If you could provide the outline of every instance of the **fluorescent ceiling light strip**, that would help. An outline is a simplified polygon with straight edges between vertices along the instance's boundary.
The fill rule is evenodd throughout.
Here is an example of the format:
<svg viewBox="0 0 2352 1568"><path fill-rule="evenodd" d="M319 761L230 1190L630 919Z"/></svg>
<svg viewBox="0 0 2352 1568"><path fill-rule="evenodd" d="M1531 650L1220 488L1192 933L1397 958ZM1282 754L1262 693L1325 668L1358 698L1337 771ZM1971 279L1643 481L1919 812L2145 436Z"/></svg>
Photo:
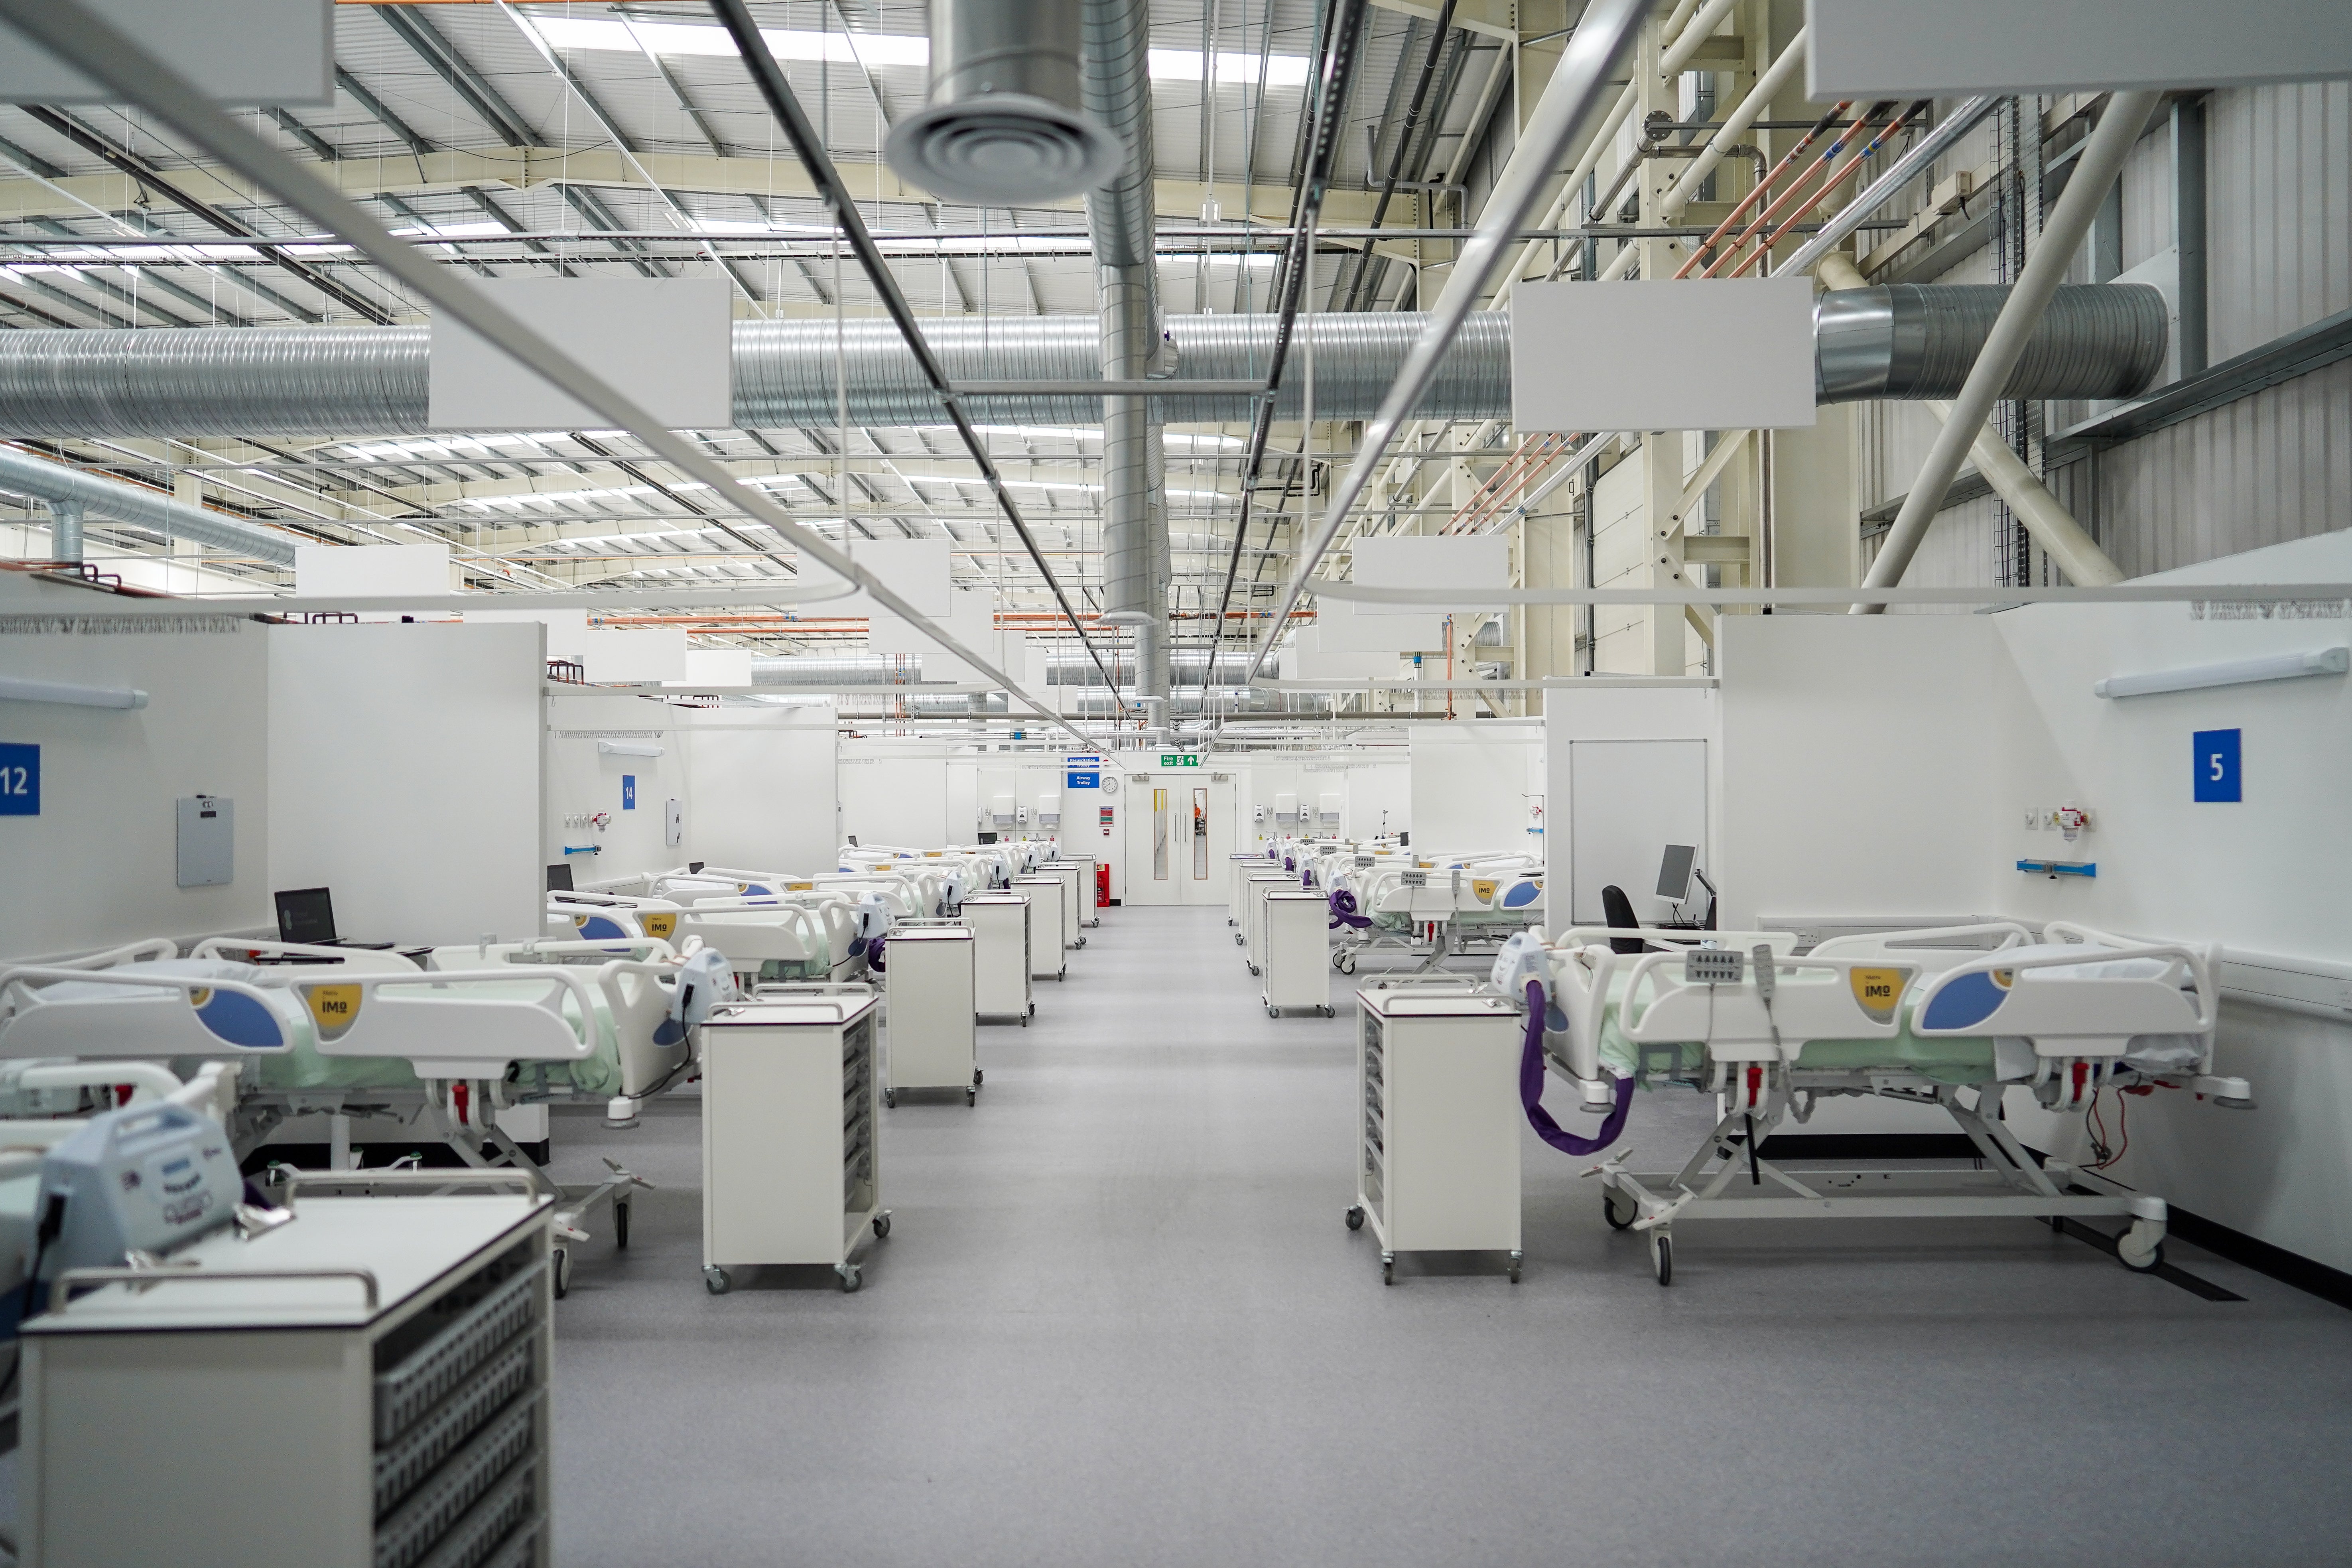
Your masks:
<svg viewBox="0 0 2352 1568"><path fill-rule="evenodd" d="M553 48L679 57L733 58L738 52L730 37L722 27L697 24L540 16L526 12L531 26ZM777 59L799 61L834 61L867 67L929 67L929 40L926 36L762 28L761 36ZM1150 76L1164 80L1202 80L1204 58L1201 51L1154 49L1148 51ZM1253 53L1218 52L1214 60L1219 88L1244 89L1257 83L1260 58ZM1300 89L1307 80L1310 60L1303 55L1275 54L1265 57L1265 84L1271 88Z"/></svg>
<svg viewBox="0 0 2352 1568"><path fill-rule="evenodd" d="M2321 649L2225 661L2167 670L2107 678L2095 683L2095 694L2110 699L2184 691L2326 675L2342 675L2352 669L2352 648L2342 645Z"/></svg>

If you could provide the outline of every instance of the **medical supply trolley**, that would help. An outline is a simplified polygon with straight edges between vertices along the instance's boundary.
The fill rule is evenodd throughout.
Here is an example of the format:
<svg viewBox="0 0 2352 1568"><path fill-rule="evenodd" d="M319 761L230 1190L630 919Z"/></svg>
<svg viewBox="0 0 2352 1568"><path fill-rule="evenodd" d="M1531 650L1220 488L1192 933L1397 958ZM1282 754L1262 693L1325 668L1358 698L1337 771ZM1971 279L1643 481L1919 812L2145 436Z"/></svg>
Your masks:
<svg viewBox="0 0 2352 1568"><path fill-rule="evenodd" d="M1511 1281L1518 1282L1522 1266L1519 1066L1522 1021L1505 998L1408 983L1360 989L1360 1108L1359 1196L1345 1216L1351 1231L1370 1223L1381 1245L1383 1283L1393 1283L1395 1257L1400 1252L1431 1250L1507 1250Z"/></svg>
<svg viewBox="0 0 2352 1568"><path fill-rule="evenodd" d="M1249 896L1248 879L1255 873L1281 870L1280 863L1257 851L1240 851L1231 853L1228 880L1229 912L1228 924L1234 928L1234 939L1236 945L1245 945L1246 900Z"/></svg>
<svg viewBox="0 0 2352 1568"><path fill-rule="evenodd" d="M1247 876L1244 929L1245 963L1252 976L1261 974L1265 961L1264 942L1265 897L1271 893L1302 889L1296 874L1277 870L1270 872L1252 872Z"/></svg>
<svg viewBox="0 0 2352 1568"><path fill-rule="evenodd" d="M233 1226L175 1252L163 1268L72 1269L51 1285L48 1311L24 1324L19 1561L44 1565L171 1564L174 1568L544 1568L550 1562L551 1199L534 1193L394 1196L483 1184L480 1174L441 1171L299 1175L285 1194L291 1218L245 1238ZM304 1180L383 1191L383 1195L302 1197Z"/></svg>
<svg viewBox="0 0 2352 1568"><path fill-rule="evenodd" d="M1096 910L1097 887L1096 860L1093 857L1066 855L1040 868L1054 874L1071 874L1071 899L1066 917L1074 938L1073 945L1085 946L1087 939L1081 933L1084 928L1101 924Z"/></svg>
<svg viewBox="0 0 2352 1568"><path fill-rule="evenodd" d="M1278 1017L1285 1009L1305 1009L1328 1016L1335 1015L1329 1001L1328 908L1322 894L1292 887L1264 894L1261 992L1269 1017Z"/></svg>
<svg viewBox="0 0 2352 1568"><path fill-rule="evenodd" d="M1030 973L1033 978L1050 978L1059 981L1066 978L1066 947L1071 945L1066 926L1067 890L1063 877L1041 874L1013 879L1012 890L1030 896Z"/></svg>
<svg viewBox="0 0 2352 1568"><path fill-rule="evenodd" d="M730 1266L825 1264L834 1268L845 1293L860 1288L860 1265L852 1260L868 1228L877 1240L890 1234L890 1212L880 1206L877 1128L881 1089L876 1045L880 1000L865 985L763 986L759 999L716 1008L703 1026L703 1242L705 1283L713 1295L730 1288Z"/></svg>
<svg viewBox="0 0 2352 1568"><path fill-rule="evenodd" d="M1032 900L1024 894L999 892L968 896L961 907L961 919L974 933L974 1001L977 1016L983 1019L1017 1019L1024 1027L1035 1011L1032 995L1031 927Z"/></svg>
<svg viewBox="0 0 2352 1568"><path fill-rule="evenodd" d="M929 1089L961 1090L968 1105L974 1104L983 1077L975 1058L974 932L961 922L900 922L888 936L886 952L886 1041L885 1106L895 1106L900 1090Z"/></svg>

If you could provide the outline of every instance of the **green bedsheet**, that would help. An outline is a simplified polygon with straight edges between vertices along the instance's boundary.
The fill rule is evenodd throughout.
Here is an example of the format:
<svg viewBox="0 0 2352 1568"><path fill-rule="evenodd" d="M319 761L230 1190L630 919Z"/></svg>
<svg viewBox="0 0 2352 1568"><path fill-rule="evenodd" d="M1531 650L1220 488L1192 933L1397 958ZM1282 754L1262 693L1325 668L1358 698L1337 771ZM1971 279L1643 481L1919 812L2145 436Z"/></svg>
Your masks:
<svg viewBox="0 0 2352 1568"><path fill-rule="evenodd" d="M1865 1040L1811 1040L1803 1046L1798 1056L1799 1067L1824 1070L1885 1070L1914 1072L1937 1082L1958 1085L1983 1082L1996 1075L1993 1040L1981 1037L1919 1037L1911 1032L1912 1000L1903 1001L1899 1031L1891 1038ZM1643 1049L1627 1038L1619 1024L1626 974L1622 972L1612 979L1612 994L1603 1011L1599 1047L1601 1063L1621 1077L1631 1074L1643 1065ZM1698 1042L1681 1042L1670 1047L1654 1043L1646 1048L1653 1071L1667 1050L1675 1052L1675 1070L1695 1071L1702 1065L1705 1050ZM1638 1026L1643 1005L1634 1003L1632 1021Z"/></svg>

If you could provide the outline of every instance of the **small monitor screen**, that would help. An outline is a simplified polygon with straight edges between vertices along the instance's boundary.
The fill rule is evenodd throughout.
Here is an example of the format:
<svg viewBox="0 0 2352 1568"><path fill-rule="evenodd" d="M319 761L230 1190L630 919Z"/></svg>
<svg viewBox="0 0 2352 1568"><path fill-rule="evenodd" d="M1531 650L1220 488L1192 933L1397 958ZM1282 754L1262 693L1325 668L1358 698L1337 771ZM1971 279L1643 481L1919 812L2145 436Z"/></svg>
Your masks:
<svg viewBox="0 0 2352 1568"><path fill-rule="evenodd" d="M329 888L278 891L274 895L280 940L289 942L313 944L331 943L337 935Z"/></svg>
<svg viewBox="0 0 2352 1568"><path fill-rule="evenodd" d="M1679 902L1687 897L1695 862L1696 849L1693 846L1669 845L1665 847L1656 890L1657 896Z"/></svg>
<svg viewBox="0 0 2352 1568"><path fill-rule="evenodd" d="M551 891L569 891L574 889L572 867L569 862L547 865L546 869L546 889Z"/></svg>

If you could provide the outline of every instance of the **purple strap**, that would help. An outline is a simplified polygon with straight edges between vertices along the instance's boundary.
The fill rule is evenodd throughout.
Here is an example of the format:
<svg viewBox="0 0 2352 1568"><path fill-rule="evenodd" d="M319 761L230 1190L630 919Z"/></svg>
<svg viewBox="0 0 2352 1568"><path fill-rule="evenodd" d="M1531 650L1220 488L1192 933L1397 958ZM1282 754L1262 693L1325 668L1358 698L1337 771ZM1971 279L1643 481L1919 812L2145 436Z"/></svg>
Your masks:
<svg viewBox="0 0 2352 1568"><path fill-rule="evenodd" d="M886 972L886 952L887 935L875 937L868 944L866 954L870 969L877 973Z"/></svg>
<svg viewBox="0 0 2352 1568"><path fill-rule="evenodd" d="M1572 1156L1584 1156L1602 1152L1619 1140L1630 1110L1635 1082L1631 1076L1616 1080L1614 1103L1596 1137L1587 1138L1565 1131L1541 1105L1546 1076L1543 1044L1546 1002L1542 982L1531 978L1527 984L1528 1025L1519 1079L1520 1099L1530 1124L1547 1144Z"/></svg>
<svg viewBox="0 0 2352 1568"><path fill-rule="evenodd" d="M1326 929L1339 929L1342 925L1354 930L1366 929L1371 922L1358 913L1358 903L1351 890L1343 888L1332 890L1327 898L1328 911L1333 916Z"/></svg>

